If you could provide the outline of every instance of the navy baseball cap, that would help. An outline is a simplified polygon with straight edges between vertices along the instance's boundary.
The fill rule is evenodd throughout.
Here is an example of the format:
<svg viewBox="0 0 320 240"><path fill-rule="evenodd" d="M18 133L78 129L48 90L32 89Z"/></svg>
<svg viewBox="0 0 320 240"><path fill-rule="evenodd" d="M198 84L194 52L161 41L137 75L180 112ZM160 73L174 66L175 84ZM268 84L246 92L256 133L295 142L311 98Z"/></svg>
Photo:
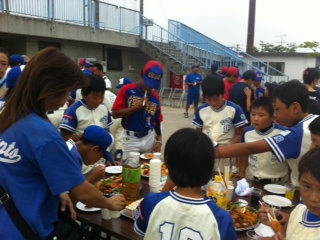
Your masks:
<svg viewBox="0 0 320 240"><path fill-rule="evenodd" d="M93 125L86 127L82 136L84 138L88 141L95 145L99 146L104 152L105 158L111 162L111 164L114 164L114 162L111 154L110 151L114 143L114 138L106 129L99 126Z"/></svg>
<svg viewBox="0 0 320 240"><path fill-rule="evenodd" d="M120 80L119 78L119 83L116 87L116 88L120 88L125 85L132 83L132 81L128 78L121 78Z"/></svg>
<svg viewBox="0 0 320 240"><path fill-rule="evenodd" d="M254 71L250 70L248 70L244 72L242 76L242 78L246 80L251 79L255 80L256 79L256 75Z"/></svg>
<svg viewBox="0 0 320 240"><path fill-rule="evenodd" d="M199 65L195 64L194 65L193 64L191 68L193 69L194 68L199 68Z"/></svg>
<svg viewBox="0 0 320 240"><path fill-rule="evenodd" d="M217 71L218 67L217 64L212 64L211 67L211 71Z"/></svg>
<svg viewBox="0 0 320 240"><path fill-rule="evenodd" d="M264 80L263 77L264 73L263 75L263 72L258 71L254 74L256 74L256 76L255 80L258 81Z"/></svg>
<svg viewBox="0 0 320 240"><path fill-rule="evenodd" d="M145 66L143 70L143 74L144 84L148 87L154 89L160 89L162 76L163 76L163 67L159 62L155 61L149 61Z"/></svg>
<svg viewBox="0 0 320 240"><path fill-rule="evenodd" d="M23 70L25 66L26 65L19 65L14 67L8 72L6 80L6 85L8 89L14 89Z"/></svg>

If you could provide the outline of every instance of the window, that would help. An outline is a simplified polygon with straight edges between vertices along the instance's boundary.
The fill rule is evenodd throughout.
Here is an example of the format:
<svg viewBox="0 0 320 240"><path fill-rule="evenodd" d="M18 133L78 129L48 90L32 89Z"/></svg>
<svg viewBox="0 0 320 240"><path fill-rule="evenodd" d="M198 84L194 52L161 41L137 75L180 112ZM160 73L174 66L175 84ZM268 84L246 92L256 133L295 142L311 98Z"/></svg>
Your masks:
<svg viewBox="0 0 320 240"><path fill-rule="evenodd" d="M110 70L117 70L121 71L123 69L122 58L122 53L121 49L117 49L109 48L107 50L107 69Z"/></svg>
<svg viewBox="0 0 320 240"><path fill-rule="evenodd" d="M268 74L272 76L281 76L283 75L278 72L273 69L275 69L283 73L284 72L285 64L284 62L269 62L269 66L273 67L272 68L268 68Z"/></svg>

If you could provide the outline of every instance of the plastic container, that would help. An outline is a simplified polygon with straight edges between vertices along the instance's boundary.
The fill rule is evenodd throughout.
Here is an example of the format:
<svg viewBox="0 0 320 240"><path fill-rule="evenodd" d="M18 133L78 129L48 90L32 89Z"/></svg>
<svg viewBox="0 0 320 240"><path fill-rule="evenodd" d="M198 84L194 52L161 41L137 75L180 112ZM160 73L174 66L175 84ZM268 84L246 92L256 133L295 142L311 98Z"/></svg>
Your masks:
<svg viewBox="0 0 320 240"><path fill-rule="evenodd" d="M122 192L126 200L126 205L128 205L133 202L139 199L140 199L140 185L141 181L140 158L140 153L136 152L131 152L129 153L129 157L128 159L124 161L122 173L123 182L122 187Z"/></svg>
<svg viewBox="0 0 320 240"><path fill-rule="evenodd" d="M224 209L227 209L227 205L228 199L227 194L227 190L222 182L222 178L220 176L216 175L214 181L208 184L207 191L207 195L208 197L212 197L216 204L220 207Z"/></svg>

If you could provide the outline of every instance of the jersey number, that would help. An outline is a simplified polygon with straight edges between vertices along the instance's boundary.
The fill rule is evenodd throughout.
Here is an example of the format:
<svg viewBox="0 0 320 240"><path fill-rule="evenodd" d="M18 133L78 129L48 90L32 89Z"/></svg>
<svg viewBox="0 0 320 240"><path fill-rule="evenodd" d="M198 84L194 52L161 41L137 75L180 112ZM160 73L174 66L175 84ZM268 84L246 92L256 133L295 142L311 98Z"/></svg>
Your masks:
<svg viewBox="0 0 320 240"><path fill-rule="evenodd" d="M202 236L201 236L200 232L196 231L195 231L192 229L186 227L179 230L179 236L178 240L191 240L189 239L196 240L203 240ZM166 222L165 222L161 225L160 226L160 231L162 235L161 238L163 240L167 240L172 239L172 236L174 228L174 224Z"/></svg>

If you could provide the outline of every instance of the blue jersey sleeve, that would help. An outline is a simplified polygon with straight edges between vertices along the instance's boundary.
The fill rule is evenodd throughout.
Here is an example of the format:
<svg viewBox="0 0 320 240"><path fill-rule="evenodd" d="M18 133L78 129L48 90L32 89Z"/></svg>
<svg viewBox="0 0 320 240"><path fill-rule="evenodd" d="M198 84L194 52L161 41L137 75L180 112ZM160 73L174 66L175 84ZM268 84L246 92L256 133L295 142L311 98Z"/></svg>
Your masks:
<svg viewBox="0 0 320 240"><path fill-rule="evenodd" d="M64 114L59 127L61 128L59 129L63 129L70 132L75 132L76 129L78 125L78 119L76 113L76 109L77 109L76 105L79 103L75 103L77 104L74 104L70 107L67 110L66 108L65 114Z"/></svg>
<svg viewBox="0 0 320 240"><path fill-rule="evenodd" d="M245 115L242 109L239 105L235 104L233 106L235 109L235 115L232 121L233 124L235 128L237 128L242 127L248 123L248 120L247 120Z"/></svg>
<svg viewBox="0 0 320 240"><path fill-rule="evenodd" d="M277 157L278 161L282 162L286 160L287 159L293 158L297 158L300 154L303 136L303 130L300 126L296 126L298 127L289 128L281 133L271 137L265 138L265 140L271 148L276 157Z"/></svg>
<svg viewBox="0 0 320 240"><path fill-rule="evenodd" d="M203 128L203 121L200 116L200 111L207 106L208 106L207 102L206 104L204 104L201 106L199 108L195 114L194 118L193 119L192 124L193 124L198 128Z"/></svg>

